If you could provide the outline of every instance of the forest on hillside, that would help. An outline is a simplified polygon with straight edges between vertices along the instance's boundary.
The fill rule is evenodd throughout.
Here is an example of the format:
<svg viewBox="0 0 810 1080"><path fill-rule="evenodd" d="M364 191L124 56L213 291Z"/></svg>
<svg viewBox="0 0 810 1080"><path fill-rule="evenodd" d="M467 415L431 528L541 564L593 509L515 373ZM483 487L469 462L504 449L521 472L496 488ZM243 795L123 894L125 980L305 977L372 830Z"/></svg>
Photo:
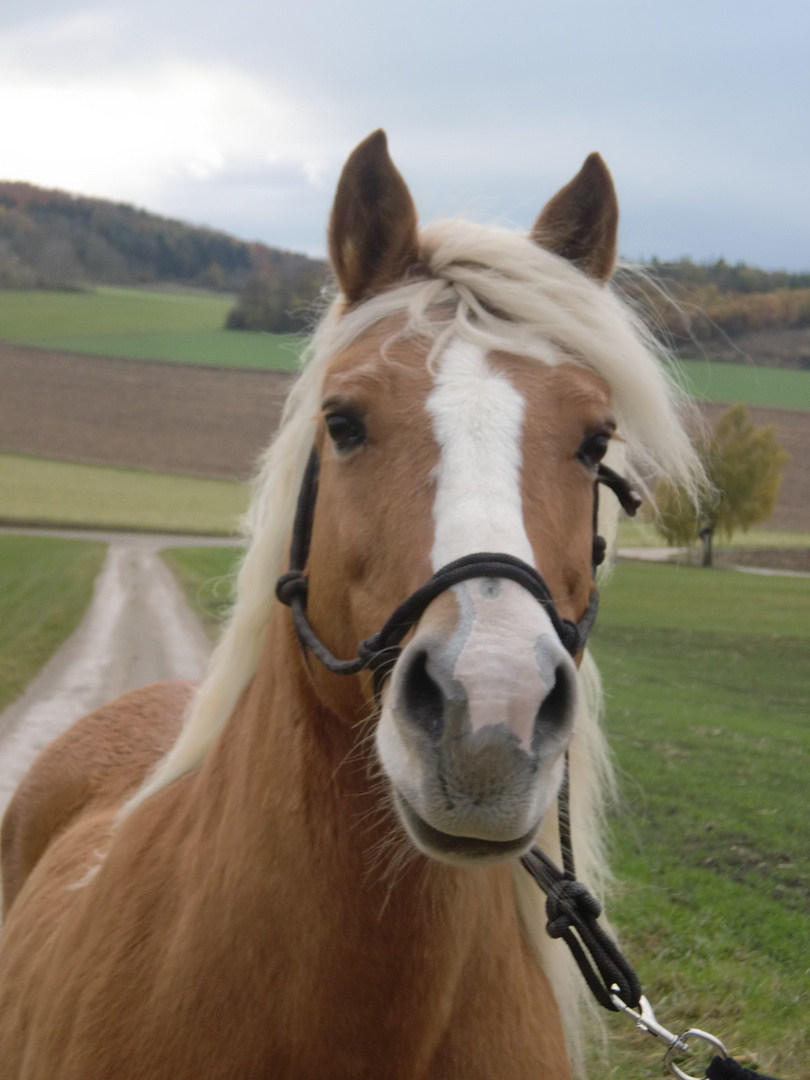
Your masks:
<svg viewBox="0 0 810 1080"><path fill-rule="evenodd" d="M228 328L288 332L305 330L330 274L325 262L258 243L244 242L217 231L158 216L129 205L39 188L28 183L0 181L0 289L83 289L98 284L172 284L238 293L238 299L227 320ZM741 263L697 263L685 258L670 262L654 259L639 271L619 271L615 283L667 345L684 354L731 360L745 356L765 364L810 368L810 272L767 271Z"/></svg>
<svg viewBox="0 0 810 1080"><path fill-rule="evenodd" d="M288 314L310 303L326 280L327 268L324 262L262 244L240 241L227 234L155 215L129 205L39 188L27 183L0 181L0 288L80 290L98 284L173 284L233 292L243 291L247 283L256 278L271 287L279 299L274 312L277 323L292 322ZM284 330L300 328L300 323L277 327Z"/></svg>
<svg viewBox="0 0 810 1080"><path fill-rule="evenodd" d="M718 360L752 359L756 362L776 366L810 368L810 273L791 273L784 271L766 271L743 263L731 264L722 259L703 265L684 258L673 263L654 259L645 267L618 271L617 282L620 290L637 308L645 321L667 345L684 355L699 355Z"/></svg>

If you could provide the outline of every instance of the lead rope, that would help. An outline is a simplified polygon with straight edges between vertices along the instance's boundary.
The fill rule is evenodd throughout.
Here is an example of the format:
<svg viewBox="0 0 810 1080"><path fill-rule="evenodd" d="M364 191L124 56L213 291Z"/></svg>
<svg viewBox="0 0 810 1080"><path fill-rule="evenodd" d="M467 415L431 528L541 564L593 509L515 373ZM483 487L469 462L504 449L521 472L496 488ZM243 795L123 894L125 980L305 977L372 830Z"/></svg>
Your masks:
<svg viewBox="0 0 810 1080"><path fill-rule="evenodd" d="M539 846L535 845L519 860L546 895L547 932L551 938L561 938L568 947L597 1002L610 1011L625 1013L634 1020L639 1030L661 1039L667 1046L664 1062L672 1075L682 1080L776 1080L771 1077L748 1069L732 1059L719 1038L701 1029L691 1028L677 1036L659 1022L651 1005L643 994L639 978L614 941L597 922L602 909L599 902L576 877L571 835L569 761L566 752L563 778L558 799L558 829L563 869L559 868ZM714 1055L702 1078L684 1071L674 1059L681 1054L694 1051L689 1040L707 1045Z"/></svg>
<svg viewBox="0 0 810 1080"><path fill-rule="evenodd" d="M639 978L616 944L597 921L602 909L600 902L576 879L570 829L570 792L568 757L566 753L564 777L558 798L559 835L563 866L562 871L539 846L535 845L519 860L546 895L547 932L551 938L560 938L565 942L595 998L601 1006L611 1011L621 1011L613 999L617 994L628 1007L637 1007L642 999L642 990Z"/></svg>

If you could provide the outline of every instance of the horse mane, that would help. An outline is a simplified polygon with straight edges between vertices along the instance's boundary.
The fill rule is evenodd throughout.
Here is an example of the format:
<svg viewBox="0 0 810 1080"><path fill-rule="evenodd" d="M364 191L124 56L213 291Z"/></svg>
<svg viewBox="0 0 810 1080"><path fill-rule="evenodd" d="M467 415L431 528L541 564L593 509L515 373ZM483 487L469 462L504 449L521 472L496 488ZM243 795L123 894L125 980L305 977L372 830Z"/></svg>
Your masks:
<svg viewBox="0 0 810 1080"><path fill-rule="evenodd" d="M695 492L701 473L685 427L686 398L662 362L661 349L639 319L612 288L596 283L568 262L522 235L461 220L434 223L420 230L420 273L347 312L340 296L332 302L305 351L303 369L287 401L278 435L262 457L244 527L249 542L237 576L235 604L205 676L190 706L177 742L119 814L124 817L148 797L201 764L258 667L264 633L276 604L275 581L285 567L297 496L313 439L313 419L319 412L325 371L331 358L380 320L397 316L402 327L393 334L428 340L430 364L454 335L489 349L522 355L550 365L574 360L601 375L610 387L620 438L612 441L610 456L644 490L661 474ZM599 893L609 876L601 842L601 818L614 781L600 722L601 692L596 666L587 654L580 671L582 707L570 753L572 813L579 876ZM543 897L516 862L515 896L526 933L554 987L568 1035L572 1060L582 1062L577 1039L581 979L560 947L545 936ZM615 499L600 499L600 531L614 546L619 515ZM555 813L548 814L540 841L550 854L558 853Z"/></svg>

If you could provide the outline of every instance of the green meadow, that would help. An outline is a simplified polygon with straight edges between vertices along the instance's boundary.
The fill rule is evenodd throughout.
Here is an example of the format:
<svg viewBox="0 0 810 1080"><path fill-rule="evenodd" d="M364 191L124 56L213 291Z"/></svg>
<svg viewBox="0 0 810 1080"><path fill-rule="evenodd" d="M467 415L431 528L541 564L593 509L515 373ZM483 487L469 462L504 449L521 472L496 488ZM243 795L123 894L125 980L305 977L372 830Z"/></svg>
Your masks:
<svg viewBox="0 0 810 1080"><path fill-rule="evenodd" d="M698 1026L717 1034L737 1059L772 1075L808 1080L810 1071L810 816L807 812L810 753L810 579L760 577L719 571L633 563L620 565L607 586L592 644L606 687L608 733L619 771L622 799L612 823L617 890L609 910L661 1020L671 1028ZM649 1036L625 1036L626 1023L611 1021L611 1079L638 1080L652 1075L661 1051Z"/></svg>
<svg viewBox="0 0 810 1080"><path fill-rule="evenodd" d="M82 465L0 453L0 521L33 524L200 534L231 534L237 531L239 518L247 507L248 497L247 487L234 482L193 478L128 469Z"/></svg>
<svg viewBox="0 0 810 1080"><path fill-rule="evenodd" d="M210 638L215 641L231 604L236 568L243 549L238 547L209 547L194 546L166 548L160 553L181 586L192 609L197 614Z"/></svg>
<svg viewBox="0 0 810 1080"><path fill-rule="evenodd" d="M88 292L0 290L0 340L37 347L135 359L184 362L227 367L288 370L296 368L302 340L296 336L223 330L224 321L235 297L201 291L153 290L99 286Z"/></svg>
<svg viewBox="0 0 810 1080"><path fill-rule="evenodd" d="M801 410L810 410L810 371L767 367L750 364L736 364L694 360L683 360L677 364L682 376L679 380L691 395L699 399L723 403L741 402L749 406L764 406Z"/></svg>
<svg viewBox="0 0 810 1080"><path fill-rule="evenodd" d="M134 359L174 361L229 367L274 370L295 369L303 342L300 336L222 330L227 313L233 305L235 297L201 290L162 290L99 286L87 292L61 292L34 290L0 290L0 340L18 344ZM680 380L694 396L713 401L810 410L810 372L685 359L679 363Z"/></svg>
<svg viewBox="0 0 810 1080"><path fill-rule="evenodd" d="M12 702L22 691L52 654L77 626L91 599L94 580L101 568L106 549L101 543L2 534L0 538L0 711Z"/></svg>

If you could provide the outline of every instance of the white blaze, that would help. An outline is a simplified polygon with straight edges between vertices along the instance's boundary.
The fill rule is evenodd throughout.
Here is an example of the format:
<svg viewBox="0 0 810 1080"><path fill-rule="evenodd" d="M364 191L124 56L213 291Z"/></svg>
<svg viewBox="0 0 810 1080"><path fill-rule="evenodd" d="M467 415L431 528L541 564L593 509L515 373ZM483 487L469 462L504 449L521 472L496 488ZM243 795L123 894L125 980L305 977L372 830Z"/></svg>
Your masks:
<svg viewBox="0 0 810 1080"><path fill-rule="evenodd" d="M489 368L483 348L456 338L441 356L434 388L426 402L440 450L433 517L435 530L432 560L434 571L464 555L482 551L511 554L534 566L534 556L523 523L521 488L521 445L525 400L504 375Z"/></svg>
<svg viewBox="0 0 810 1080"><path fill-rule="evenodd" d="M526 589L508 579L477 577L453 586L458 608L452 625L424 616L394 669L375 736L380 759L394 788L418 818L446 836L516 841L535 830L560 787L562 753L571 735L576 699L573 663L563 647L544 608ZM435 474L434 535L431 557L434 571L465 555L486 551L509 554L535 567L534 554L524 525L521 483L524 399L506 376L490 367L483 348L456 338L439 359L433 388L426 402L440 452ZM434 685L433 730L427 732L422 715L412 712L408 690L414 671ZM543 705L562 678L561 691L544 713ZM437 852L411 830L413 840L431 855Z"/></svg>

